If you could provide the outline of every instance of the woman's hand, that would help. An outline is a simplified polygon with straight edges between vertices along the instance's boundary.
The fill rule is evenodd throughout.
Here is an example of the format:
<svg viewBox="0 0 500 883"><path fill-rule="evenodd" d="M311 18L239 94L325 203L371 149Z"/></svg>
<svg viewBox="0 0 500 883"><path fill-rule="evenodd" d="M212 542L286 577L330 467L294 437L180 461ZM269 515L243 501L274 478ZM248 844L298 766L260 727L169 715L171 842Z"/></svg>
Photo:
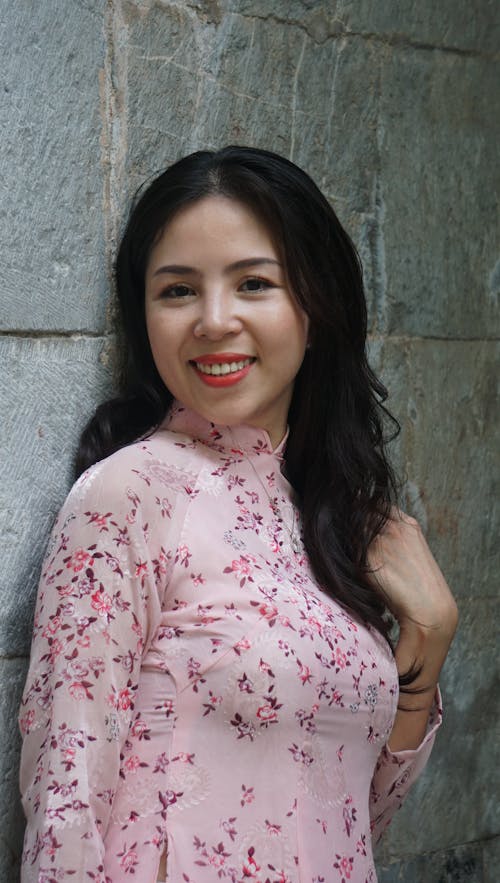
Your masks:
<svg viewBox="0 0 500 883"><path fill-rule="evenodd" d="M451 642L457 623L457 607L450 590L431 552L417 521L393 506L390 519L373 543L369 551L369 564L373 574L373 582L384 598L389 608L397 620L402 632L421 631L427 638Z"/></svg>
<svg viewBox="0 0 500 883"><path fill-rule="evenodd" d="M394 507L389 520L370 548L368 559L374 586L382 595L388 607L398 622L401 633L395 651L396 664L400 675L412 669L420 669L420 673L411 686L412 693L405 693L389 742L392 750L416 748L424 735L440 671L454 636L458 619L457 607L450 590L430 550L417 521Z"/></svg>

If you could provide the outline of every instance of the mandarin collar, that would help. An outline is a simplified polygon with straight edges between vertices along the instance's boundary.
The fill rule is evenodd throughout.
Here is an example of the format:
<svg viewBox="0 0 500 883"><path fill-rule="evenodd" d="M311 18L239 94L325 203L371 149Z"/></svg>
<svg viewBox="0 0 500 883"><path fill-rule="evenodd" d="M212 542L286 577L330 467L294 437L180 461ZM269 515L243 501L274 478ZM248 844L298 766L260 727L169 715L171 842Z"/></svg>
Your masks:
<svg viewBox="0 0 500 883"><path fill-rule="evenodd" d="M289 431L288 426L284 436L277 447L273 449L270 437L266 430L246 425L230 426L212 423L193 410L175 401L172 405L165 419L161 425L161 429L187 435L217 450L227 452L243 452L256 455L263 454L273 455L280 460L284 460L284 452Z"/></svg>

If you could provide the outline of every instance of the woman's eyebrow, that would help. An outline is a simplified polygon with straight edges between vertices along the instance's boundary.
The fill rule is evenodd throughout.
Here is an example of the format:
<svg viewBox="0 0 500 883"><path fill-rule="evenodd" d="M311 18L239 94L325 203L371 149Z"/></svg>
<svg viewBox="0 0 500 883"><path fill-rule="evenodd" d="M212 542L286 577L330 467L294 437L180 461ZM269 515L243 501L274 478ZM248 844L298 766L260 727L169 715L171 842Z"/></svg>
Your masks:
<svg viewBox="0 0 500 883"><path fill-rule="evenodd" d="M272 264L281 267L281 265L279 261L275 259L266 257L252 257L254 258L243 259L235 262L227 266L225 272L231 272L235 270L243 269L259 265L268 264Z"/></svg>
<svg viewBox="0 0 500 883"><path fill-rule="evenodd" d="M238 270L256 266L270 264L281 267L280 262L276 259L265 257L254 257L236 261L227 266L223 272L228 273ZM185 265L172 264L159 267L153 274L153 277L163 274L186 275L199 273L198 269Z"/></svg>
<svg viewBox="0 0 500 883"><path fill-rule="evenodd" d="M194 274L198 272L195 268L183 265L172 264L159 267L153 274L153 278L154 277L161 274L168 274L183 275Z"/></svg>

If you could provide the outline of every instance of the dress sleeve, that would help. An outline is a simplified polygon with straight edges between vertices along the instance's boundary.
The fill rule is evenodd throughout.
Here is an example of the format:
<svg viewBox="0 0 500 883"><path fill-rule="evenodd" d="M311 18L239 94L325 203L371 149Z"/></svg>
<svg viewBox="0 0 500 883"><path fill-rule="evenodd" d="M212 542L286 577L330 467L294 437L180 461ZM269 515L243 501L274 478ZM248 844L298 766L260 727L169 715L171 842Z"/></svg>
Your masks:
<svg viewBox="0 0 500 883"><path fill-rule="evenodd" d="M106 830L120 769L120 757L132 715L142 657L154 634L160 618L162 594L167 584L171 554L153 540L140 497L113 470L111 477L103 462L80 479L71 492L55 524L47 552L37 597L30 664L20 712L20 726L23 739L20 776L21 792L27 823L22 863L22 883L45 881L105 883L103 836Z"/></svg>
<svg viewBox="0 0 500 883"><path fill-rule="evenodd" d="M437 731L441 725L442 715L441 693L437 687L435 699L430 713L427 731L420 745L416 749L393 752L385 745L378 759L372 780L370 794L370 817L373 843L376 844L391 821L394 814L402 805L411 787L425 767L431 753Z"/></svg>

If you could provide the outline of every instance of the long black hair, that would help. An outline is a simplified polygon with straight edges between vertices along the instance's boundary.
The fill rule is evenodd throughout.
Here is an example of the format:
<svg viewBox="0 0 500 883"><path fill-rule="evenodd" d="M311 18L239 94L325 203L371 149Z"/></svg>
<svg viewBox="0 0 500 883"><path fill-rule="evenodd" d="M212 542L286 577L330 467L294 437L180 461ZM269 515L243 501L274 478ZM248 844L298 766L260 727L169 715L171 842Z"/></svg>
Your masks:
<svg viewBox="0 0 500 883"><path fill-rule="evenodd" d="M383 405L388 392L369 366L366 355L367 317L361 266L356 250L328 202L309 176L288 160L268 151L232 145L215 152L202 150L181 159L157 177L141 195L131 213L116 259L116 282L125 340L126 356L120 396L101 405L82 434L76 462L77 475L93 463L143 435L162 421L173 399L156 370L147 335L144 306L146 265L152 246L178 209L213 193L243 202L266 224L281 253L291 289L310 321L309 346L296 379L289 414L290 429L285 455L285 471L294 489L303 519L305 545L317 582L343 605L388 638L390 623L384 603L372 586L367 561L368 546L383 528L395 497L395 479L385 452L387 429L394 435L400 429Z"/></svg>

